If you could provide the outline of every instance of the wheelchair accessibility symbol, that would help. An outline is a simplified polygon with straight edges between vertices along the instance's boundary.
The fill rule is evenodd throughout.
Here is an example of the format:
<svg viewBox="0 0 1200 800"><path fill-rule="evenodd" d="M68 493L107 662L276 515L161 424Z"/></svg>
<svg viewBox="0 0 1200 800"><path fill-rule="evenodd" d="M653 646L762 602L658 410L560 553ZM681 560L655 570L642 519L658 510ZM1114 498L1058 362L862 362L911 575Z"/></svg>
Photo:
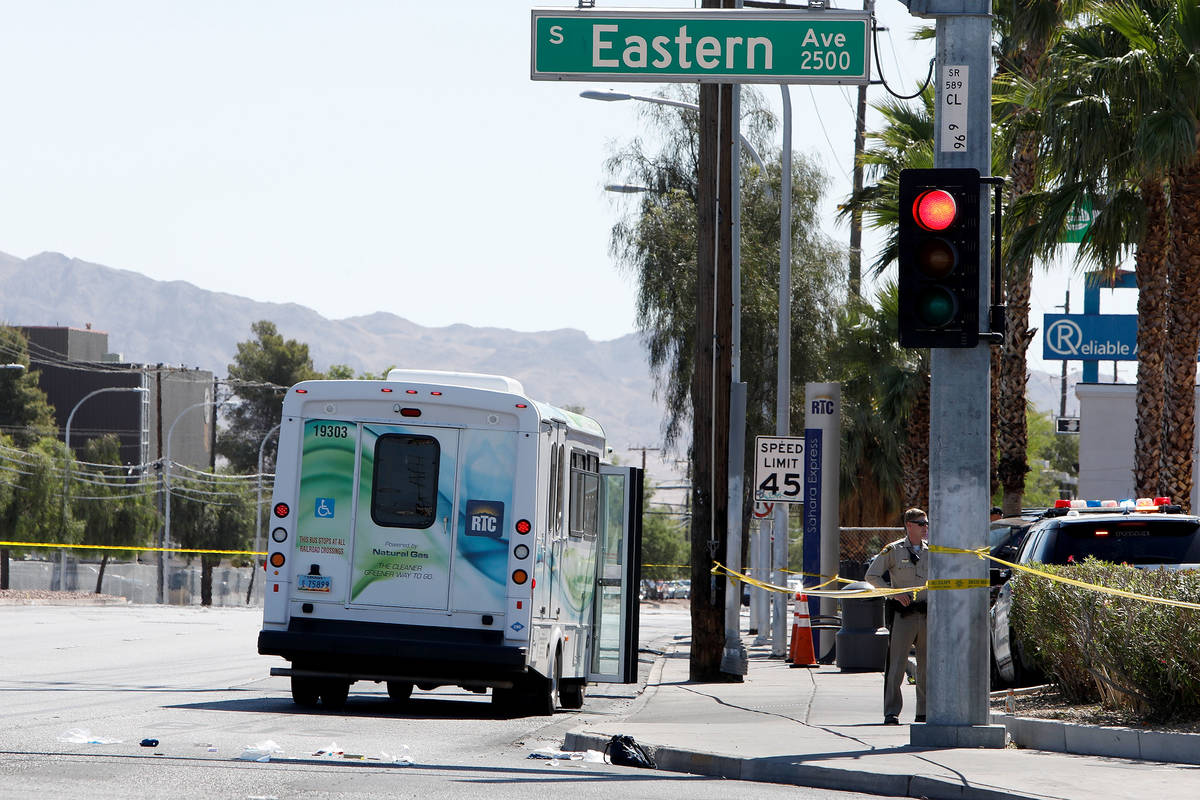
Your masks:
<svg viewBox="0 0 1200 800"><path fill-rule="evenodd" d="M315 516L319 518L333 518L335 515L334 511L335 507L335 502L334 498L318 497L315 502Z"/></svg>

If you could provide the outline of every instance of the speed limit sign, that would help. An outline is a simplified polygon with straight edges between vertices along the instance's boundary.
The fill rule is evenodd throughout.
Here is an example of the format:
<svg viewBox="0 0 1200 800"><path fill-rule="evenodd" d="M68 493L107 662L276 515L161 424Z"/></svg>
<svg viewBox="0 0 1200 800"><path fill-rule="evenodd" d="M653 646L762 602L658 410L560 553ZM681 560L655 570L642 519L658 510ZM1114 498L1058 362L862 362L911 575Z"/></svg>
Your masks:
<svg viewBox="0 0 1200 800"><path fill-rule="evenodd" d="M755 440L754 500L793 503L802 502L804 450L805 437L777 437L759 436Z"/></svg>

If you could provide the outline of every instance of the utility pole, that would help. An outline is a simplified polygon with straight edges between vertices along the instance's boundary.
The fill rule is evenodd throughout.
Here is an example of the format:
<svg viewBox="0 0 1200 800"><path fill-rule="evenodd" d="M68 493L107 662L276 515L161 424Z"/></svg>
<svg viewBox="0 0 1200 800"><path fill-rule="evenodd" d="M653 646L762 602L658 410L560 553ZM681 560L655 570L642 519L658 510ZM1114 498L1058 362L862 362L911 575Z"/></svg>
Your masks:
<svg viewBox="0 0 1200 800"><path fill-rule="evenodd" d="M848 293L851 299L861 298L862 252L862 209L856 205L851 212ZM853 174L853 192L856 197L861 192L863 184L863 167L860 160L865 150L865 136L867 101L867 84L860 84L857 89L857 100ZM874 8L874 0L864 0L864 9L873 16Z"/></svg>
<svg viewBox="0 0 1200 800"><path fill-rule="evenodd" d="M159 505L160 516L165 518L165 503L169 501L164 492L163 473L163 426L162 422L163 412L163 388L162 384L163 364L159 363L155 372L156 379L155 396L156 445L157 449L155 462L156 466L158 489L157 494ZM157 602L161 604L166 601L165 581L166 577L166 553L161 548L158 554L157 565ZM165 528L160 528L158 535L158 547L163 548Z"/></svg>
<svg viewBox="0 0 1200 800"><path fill-rule="evenodd" d="M631 451L641 451L641 468L644 473L646 467L646 452L651 451L660 452L661 448L649 446L642 446L631 446L627 449Z"/></svg>
<svg viewBox="0 0 1200 800"><path fill-rule="evenodd" d="M967 588L928 591L927 723L910 727L911 744L940 747L1005 747L1005 727L989 724L988 567L986 561L960 554L933 552L930 559L930 586L946 580ZM930 444L930 540L933 545L972 550L987 545L990 501L990 336L986 332L974 348L931 347ZM936 20L935 159L936 168L975 168L981 176L991 176L991 0L907 0L911 13ZM979 269L978 318L984 331L989 321L991 269ZM979 202L979 253L990 253L990 202Z"/></svg>
<svg viewBox="0 0 1200 800"><path fill-rule="evenodd" d="M732 260L731 158L737 153L732 147L738 135L732 113L732 84L700 84L700 132L697 201L697 241L696 322L692 391L693 417L693 503L691 555L692 598L691 607L692 637L689 670L691 680L706 681L728 680L731 676L720 670L725 643L725 579L717 580L711 573L712 562L724 557L727 537L729 398L730 387ZM736 0L703 0L703 8L734 8Z"/></svg>

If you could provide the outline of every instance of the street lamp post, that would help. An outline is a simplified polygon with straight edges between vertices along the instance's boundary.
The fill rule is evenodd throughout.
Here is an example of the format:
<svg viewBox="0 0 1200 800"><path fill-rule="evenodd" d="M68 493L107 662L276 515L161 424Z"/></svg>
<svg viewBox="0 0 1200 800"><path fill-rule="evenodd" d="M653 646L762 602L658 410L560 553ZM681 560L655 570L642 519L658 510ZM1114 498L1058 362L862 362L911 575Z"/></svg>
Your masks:
<svg viewBox="0 0 1200 800"><path fill-rule="evenodd" d="M783 138L781 176L780 247L778 300L776 430L777 436L788 436L790 430L791 367L791 277L792 115L789 86L782 84ZM786 585L786 573L789 539L788 504L776 503L773 524L775 570L772 576L777 585ZM774 619L772 623L772 656L783 657L787 654L786 607L787 596L777 592L773 599Z"/></svg>
<svg viewBox="0 0 1200 800"><path fill-rule="evenodd" d="M10 589L9 556L9 552L7 548L0 548L0 589L5 590ZM23 371L26 369L24 365L19 363L10 363L6 364L0 364L0 370L11 371Z"/></svg>
<svg viewBox="0 0 1200 800"><path fill-rule="evenodd" d="M150 391L145 387L105 387L93 391L87 394L76 403L68 415L64 430L64 442L66 449L66 463L62 493L60 525L60 536L64 542L66 538L66 517L71 476L71 468L74 458L71 448L71 428L74 415L87 400L99 394L113 392L135 392L144 394ZM65 549L60 554L60 589L65 588Z"/></svg>

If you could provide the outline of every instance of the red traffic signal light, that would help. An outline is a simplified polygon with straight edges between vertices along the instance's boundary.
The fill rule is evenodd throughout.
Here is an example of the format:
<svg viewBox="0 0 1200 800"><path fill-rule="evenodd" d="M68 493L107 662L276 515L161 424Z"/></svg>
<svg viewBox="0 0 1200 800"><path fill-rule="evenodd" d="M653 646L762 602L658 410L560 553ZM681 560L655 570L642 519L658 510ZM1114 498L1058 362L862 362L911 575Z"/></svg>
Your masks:
<svg viewBox="0 0 1200 800"><path fill-rule="evenodd" d="M974 347L979 339L980 255L980 175L975 169L923 169L902 171L900 176L898 248L899 342L904 347Z"/></svg>
<svg viewBox="0 0 1200 800"><path fill-rule="evenodd" d="M917 224L928 231L941 231L946 229L955 222L957 215L957 205L952 194L942 189L935 189L922 192L917 197L913 204L912 215Z"/></svg>

